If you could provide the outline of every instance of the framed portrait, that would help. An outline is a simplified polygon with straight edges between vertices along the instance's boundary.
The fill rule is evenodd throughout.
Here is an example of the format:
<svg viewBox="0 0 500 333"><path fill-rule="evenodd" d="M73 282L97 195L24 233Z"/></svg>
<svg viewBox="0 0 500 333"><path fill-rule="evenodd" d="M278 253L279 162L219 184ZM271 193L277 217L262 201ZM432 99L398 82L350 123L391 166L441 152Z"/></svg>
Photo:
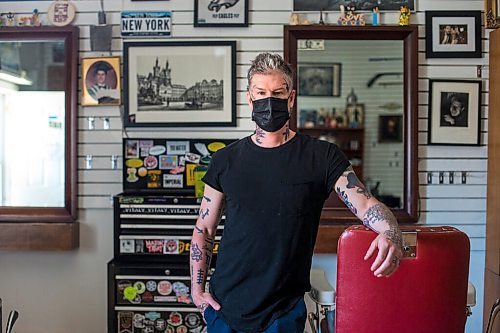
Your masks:
<svg viewBox="0 0 500 333"><path fill-rule="evenodd" d="M339 97L341 92L340 82L341 82L341 63L327 63L323 64L313 63L300 63L298 66L298 94L301 96L328 96Z"/></svg>
<svg viewBox="0 0 500 333"><path fill-rule="evenodd" d="M399 11L401 6L408 6L411 11L415 9L415 0L386 0L382 1L372 0L342 0L338 1L324 0L293 0L293 11L338 11L341 5L347 6L351 3L355 4L357 10L367 10L371 11L373 7L378 6L380 10L395 10Z"/></svg>
<svg viewBox="0 0 500 333"><path fill-rule="evenodd" d="M249 0L221 0L217 1L205 0L194 0L194 27L248 27L248 12Z"/></svg>
<svg viewBox="0 0 500 333"><path fill-rule="evenodd" d="M480 144L480 127L481 93L482 81L463 81L459 80L455 81L445 80L430 80L428 132L428 144L433 145L468 145L475 146Z"/></svg>
<svg viewBox="0 0 500 333"><path fill-rule="evenodd" d="M379 131L378 142L383 143L393 143L391 142L397 143L402 142L402 133L403 115L379 115Z"/></svg>
<svg viewBox="0 0 500 333"><path fill-rule="evenodd" d="M426 11L426 58L482 58L481 30L481 11Z"/></svg>
<svg viewBox="0 0 500 333"><path fill-rule="evenodd" d="M125 127L173 127L177 126L192 127L223 126L236 126L236 41L199 41L173 42L160 41L156 42L124 42L124 99Z"/></svg>
<svg viewBox="0 0 500 333"><path fill-rule="evenodd" d="M120 69L120 57L115 56L113 57L94 57L82 58L82 95L81 104L87 106L116 105L120 105L121 101L120 94L121 90Z"/></svg>

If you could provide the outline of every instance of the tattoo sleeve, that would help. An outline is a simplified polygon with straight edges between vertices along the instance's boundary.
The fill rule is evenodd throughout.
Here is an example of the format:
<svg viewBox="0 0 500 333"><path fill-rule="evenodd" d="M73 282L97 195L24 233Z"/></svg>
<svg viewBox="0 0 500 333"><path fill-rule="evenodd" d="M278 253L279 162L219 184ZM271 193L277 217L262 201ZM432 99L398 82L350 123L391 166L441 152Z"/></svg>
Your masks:
<svg viewBox="0 0 500 333"><path fill-rule="evenodd" d="M376 230L375 225L384 222L388 224L389 228L383 232L386 237L398 246L402 247L402 236L396 219L394 215L391 210L381 203L379 203L370 207L365 213L363 217L363 224L371 229Z"/></svg>
<svg viewBox="0 0 500 333"><path fill-rule="evenodd" d="M366 188L364 184L359 180L354 171L352 167L353 166L349 166L343 174L342 177L346 177L348 182L346 186L349 189L356 189L356 192L364 196L368 199L372 198L370 193Z"/></svg>

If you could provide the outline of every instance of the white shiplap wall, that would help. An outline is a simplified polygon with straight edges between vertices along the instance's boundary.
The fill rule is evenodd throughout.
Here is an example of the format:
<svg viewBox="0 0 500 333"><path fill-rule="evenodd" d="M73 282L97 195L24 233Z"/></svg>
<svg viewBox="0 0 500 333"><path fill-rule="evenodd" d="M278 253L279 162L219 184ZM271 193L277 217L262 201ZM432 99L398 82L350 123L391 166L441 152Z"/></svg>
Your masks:
<svg viewBox="0 0 500 333"><path fill-rule="evenodd" d="M79 107L78 135L79 219L81 226L81 246L79 250L67 253L21 252L0 252L0 293L6 309L17 308L21 314L15 329L19 332L84 333L106 332L106 264L112 257L112 216L110 196L121 192L121 170L111 170L110 155L121 155L122 132L119 107ZM471 240L471 262L470 279L478 288L478 303L467 325L467 333L481 332L486 198L486 171L487 147L445 147L427 146L428 78L476 79L476 65L488 65L488 31L483 31L484 58L480 59L425 59L425 10L484 10L483 0L456 1L452 0L418 0L416 13L412 17L412 24L419 24L419 164L421 207L421 223L431 225L454 225L467 233ZM288 23L293 0L250 0L249 28L192 28L194 0L180 0L132 2L128 0L104 0L104 6L108 14L108 23L113 25L112 55L121 55L122 43L119 30L120 12L126 10L167 10L173 12L172 40L237 40L237 84L238 124L237 128L187 129L164 129L132 132L128 135L168 137L243 137L253 129L245 102L245 74L251 60L260 51L283 52L283 25ZM89 26L97 23L98 0L73 0L78 10L75 24L80 26L80 57L110 55L90 51ZM467 185L426 185L426 175L429 171L434 173L434 183L437 183L437 171L468 171ZM35 8L39 8L46 23L44 14L51 1L13 1L0 3L0 12L30 13ZM325 269L331 282L335 282L335 256L315 256L314 264ZM485 78L483 87L482 126L482 142L486 144L488 82ZM382 13L382 23L397 23L397 13ZM94 168L86 171L84 158L88 153L94 156ZM96 129L88 131L87 120L89 116L96 117ZM111 122L111 130L102 130L102 117L108 117ZM325 18L327 22L334 21L338 13L328 13ZM318 21L318 15L308 15L314 21ZM483 74L487 77L487 66Z"/></svg>

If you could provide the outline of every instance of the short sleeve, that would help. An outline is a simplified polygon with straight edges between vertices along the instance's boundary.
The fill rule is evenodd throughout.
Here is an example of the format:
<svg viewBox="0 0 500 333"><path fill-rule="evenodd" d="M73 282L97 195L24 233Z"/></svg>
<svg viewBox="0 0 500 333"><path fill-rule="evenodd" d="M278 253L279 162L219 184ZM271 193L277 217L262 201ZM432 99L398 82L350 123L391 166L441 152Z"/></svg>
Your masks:
<svg viewBox="0 0 500 333"><path fill-rule="evenodd" d="M220 174L221 174L220 170L217 166L221 164L216 162L220 156L216 152L212 157L208 170L202 179L203 182L216 190L220 192L223 192L222 187L220 181Z"/></svg>
<svg viewBox="0 0 500 333"><path fill-rule="evenodd" d="M339 149L337 145L333 144L330 144L327 154L328 167L327 174L327 193L330 194L335 184L339 178L343 173L350 165L350 163L346 155Z"/></svg>

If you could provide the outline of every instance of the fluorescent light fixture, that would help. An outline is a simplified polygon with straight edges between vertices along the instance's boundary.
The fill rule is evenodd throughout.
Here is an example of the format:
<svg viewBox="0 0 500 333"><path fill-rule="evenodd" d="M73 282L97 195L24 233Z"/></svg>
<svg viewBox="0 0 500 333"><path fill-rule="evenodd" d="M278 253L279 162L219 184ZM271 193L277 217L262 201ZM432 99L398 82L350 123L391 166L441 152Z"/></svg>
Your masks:
<svg viewBox="0 0 500 333"><path fill-rule="evenodd" d="M32 85L33 83L32 81L27 78L26 77L25 72L24 72L20 75L15 74L2 70L0 70L0 80L2 80L16 84L21 85Z"/></svg>

